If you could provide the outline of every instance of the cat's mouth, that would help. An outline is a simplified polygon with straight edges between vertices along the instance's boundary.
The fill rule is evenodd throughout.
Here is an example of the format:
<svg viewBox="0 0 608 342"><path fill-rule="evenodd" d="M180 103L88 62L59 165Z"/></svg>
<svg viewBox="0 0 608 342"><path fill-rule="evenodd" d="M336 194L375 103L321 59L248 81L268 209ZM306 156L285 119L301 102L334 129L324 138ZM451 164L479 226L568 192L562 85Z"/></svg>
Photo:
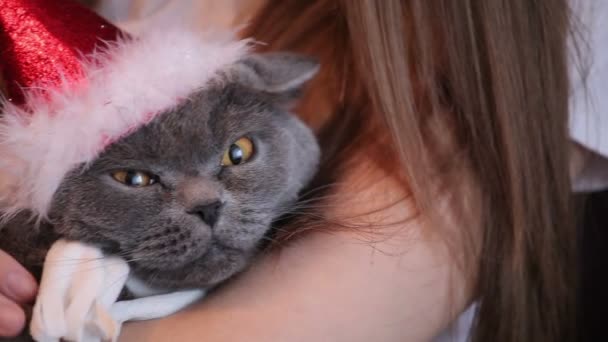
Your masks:
<svg viewBox="0 0 608 342"><path fill-rule="evenodd" d="M210 250L213 246L214 247L220 250L227 251L233 253L246 253L247 251L242 248L240 248L224 243L218 239L214 238L213 238L211 243L210 246Z"/></svg>
<svg viewBox="0 0 608 342"><path fill-rule="evenodd" d="M178 260L183 255L169 255L164 251L160 249L156 251L147 258L135 258L132 260L127 260L128 263L138 268L151 271L165 271L174 270L177 268L187 269L196 267L197 264L204 262L220 255L239 255L250 254L241 248L234 247L220 241L220 240L213 238L206 246L204 251L197 251L197 253L192 253L193 257L187 260ZM120 255L126 252L118 250L114 250L114 255ZM162 258L164 262L157 262ZM167 267L166 264L173 264ZM168 260L173 257L174 260Z"/></svg>

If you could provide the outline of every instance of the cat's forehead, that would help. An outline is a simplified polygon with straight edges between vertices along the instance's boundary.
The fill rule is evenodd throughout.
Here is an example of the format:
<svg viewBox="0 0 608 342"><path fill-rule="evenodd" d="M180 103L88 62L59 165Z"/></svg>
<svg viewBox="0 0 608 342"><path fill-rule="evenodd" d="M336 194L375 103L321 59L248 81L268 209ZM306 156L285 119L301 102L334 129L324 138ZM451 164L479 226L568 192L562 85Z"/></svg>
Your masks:
<svg viewBox="0 0 608 342"><path fill-rule="evenodd" d="M113 144L101 155L103 162L129 160L153 160L159 163L174 163L176 159L192 162L204 160L208 157L215 155L233 141L244 135L263 130L268 133L284 113L276 109L263 93L257 92L242 86L237 83L219 82L217 84L193 94L176 108L158 116L152 122Z"/></svg>
<svg viewBox="0 0 608 342"><path fill-rule="evenodd" d="M142 133L164 137L172 136L179 138L185 143L192 140L202 141L209 145L218 144L225 144L224 140L233 138L239 134L244 134L247 130L271 129L270 123L282 114L273 106L271 101L262 93L247 88L236 83L220 83L193 94L177 108L160 116L150 125L144 128Z"/></svg>
<svg viewBox="0 0 608 342"><path fill-rule="evenodd" d="M236 82L224 82L218 81L216 85L211 86L193 94L179 107L173 112L159 118L158 122L164 125L168 123L172 126L178 124L184 124L190 121L205 122L211 126L211 129L220 129L224 126L214 127L214 123L221 123L230 124L228 128L235 126L242 122L243 125L254 124L260 120L270 119L276 115L276 110L273 105L271 98L262 92L243 86Z"/></svg>

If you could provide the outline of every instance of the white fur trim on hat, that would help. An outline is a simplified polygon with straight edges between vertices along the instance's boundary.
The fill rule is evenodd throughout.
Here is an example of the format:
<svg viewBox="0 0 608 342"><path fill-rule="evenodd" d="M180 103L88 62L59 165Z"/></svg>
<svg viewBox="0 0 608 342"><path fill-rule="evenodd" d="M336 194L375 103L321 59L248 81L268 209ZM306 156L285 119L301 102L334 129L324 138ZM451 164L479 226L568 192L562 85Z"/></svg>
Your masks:
<svg viewBox="0 0 608 342"><path fill-rule="evenodd" d="M108 143L117 139L146 123L157 114L175 107L179 102L201 88L221 70L240 59L248 51L249 41L243 40L237 41L220 37L211 39L202 37L198 34L181 31L149 33L136 39L121 39L88 57L84 63L84 81L75 85L67 81L55 89L26 89L26 106L17 106L7 101L0 101L0 209L5 217L23 210L30 210L39 217L45 217L55 192L68 172L79 165L93 161Z"/></svg>

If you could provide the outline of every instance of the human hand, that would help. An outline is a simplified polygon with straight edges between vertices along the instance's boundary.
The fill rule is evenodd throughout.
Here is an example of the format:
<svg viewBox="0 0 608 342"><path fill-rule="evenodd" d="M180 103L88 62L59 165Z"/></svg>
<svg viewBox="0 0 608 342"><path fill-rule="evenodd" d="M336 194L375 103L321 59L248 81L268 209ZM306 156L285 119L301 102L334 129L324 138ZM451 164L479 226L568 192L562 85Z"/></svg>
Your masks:
<svg viewBox="0 0 608 342"><path fill-rule="evenodd" d="M30 302L34 299L37 289L37 285L34 277L13 258L6 253L0 250L0 337L11 337L20 333L25 325L25 313L20 305Z"/></svg>

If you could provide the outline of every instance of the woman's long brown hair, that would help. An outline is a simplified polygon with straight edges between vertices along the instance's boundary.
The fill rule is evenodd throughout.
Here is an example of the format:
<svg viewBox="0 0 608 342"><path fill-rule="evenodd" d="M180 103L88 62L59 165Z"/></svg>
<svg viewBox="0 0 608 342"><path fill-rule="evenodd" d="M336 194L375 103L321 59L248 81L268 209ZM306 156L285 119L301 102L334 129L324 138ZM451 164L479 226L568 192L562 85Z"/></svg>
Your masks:
<svg viewBox="0 0 608 342"><path fill-rule="evenodd" d="M422 212L432 214L435 193L430 188L428 153L442 138L429 133L435 123L445 124L454 148L451 160L444 153L440 164L464 160L472 179L480 191L481 236L473 237L480 250L471 249L477 273L473 278L475 295L480 304L472 335L472 341L559 341L575 339L575 235L570 216L570 187L568 175L568 141L567 118L569 89L567 75L567 37L569 33L570 14L565 0L314 0L282 0L268 2L253 21L247 33L266 44L261 50L288 50L308 53L318 57L322 65L321 73L298 111L319 133L324 155L317 186L339 179L346 149L355 144L392 152L382 163L390 173L406 180L405 186ZM331 115L320 123L314 119L323 113L312 112L320 99L327 99ZM463 236L474 236L463 227ZM316 89L324 89L321 97Z"/></svg>

